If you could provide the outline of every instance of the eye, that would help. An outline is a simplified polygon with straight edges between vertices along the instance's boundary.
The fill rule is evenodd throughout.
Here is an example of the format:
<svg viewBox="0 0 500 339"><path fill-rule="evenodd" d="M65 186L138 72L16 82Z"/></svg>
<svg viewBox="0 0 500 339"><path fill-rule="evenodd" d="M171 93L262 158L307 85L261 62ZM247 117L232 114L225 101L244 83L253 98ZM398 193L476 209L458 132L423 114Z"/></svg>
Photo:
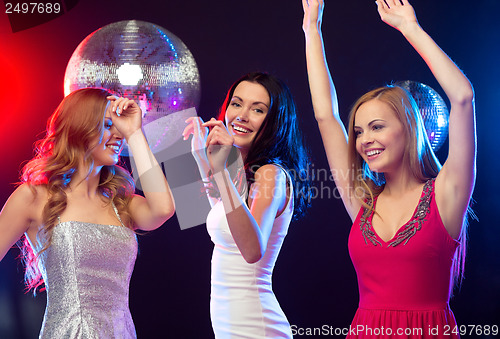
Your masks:
<svg viewBox="0 0 500 339"><path fill-rule="evenodd" d="M259 108L255 108L254 111L258 113L265 113L264 110L263 110Z"/></svg>
<svg viewBox="0 0 500 339"><path fill-rule="evenodd" d="M380 125L376 125L378 124L372 126L372 130L378 130L383 128L385 126Z"/></svg>
<svg viewBox="0 0 500 339"><path fill-rule="evenodd" d="M362 133L362 131L360 130L356 130L355 129L354 134L356 138L360 136Z"/></svg>
<svg viewBox="0 0 500 339"><path fill-rule="evenodd" d="M231 106L239 108L237 107L241 107L241 105L237 102L231 102Z"/></svg>
<svg viewBox="0 0 500 339"><path fill-rule="evenodd" d="M106 120L104 123L104 128L109 130L112 126L113 124L111 120Z"/></svg>

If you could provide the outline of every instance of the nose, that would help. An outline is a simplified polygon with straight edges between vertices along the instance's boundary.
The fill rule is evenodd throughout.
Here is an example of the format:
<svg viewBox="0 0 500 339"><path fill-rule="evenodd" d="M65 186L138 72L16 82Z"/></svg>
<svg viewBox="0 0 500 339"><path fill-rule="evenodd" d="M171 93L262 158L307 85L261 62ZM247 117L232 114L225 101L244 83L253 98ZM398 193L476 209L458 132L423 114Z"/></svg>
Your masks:
<svg viewBox="0 0 500 339"><path fill-rule="evenodd" d="M121 133L116 127L116 126L113 125L110 130L110 131L112 135L115 139L119 140L123 139L123 135Z"/></svg>
<svg viewBox="0 0 500 339"><path fill-rule="evenodd" d="M236 120L241 121L248 122L248 116L249 110L247 108L243 108L237 113L239 113L236 118Z"/></svg>
<svg viewBox="0 0 500 339"><path fill-rule="evenodd" d="M372 143L373 143L373 139L372 135L368 132L363 132L361 136L361 140L360 140L362 145L368 145Z"/></svg>

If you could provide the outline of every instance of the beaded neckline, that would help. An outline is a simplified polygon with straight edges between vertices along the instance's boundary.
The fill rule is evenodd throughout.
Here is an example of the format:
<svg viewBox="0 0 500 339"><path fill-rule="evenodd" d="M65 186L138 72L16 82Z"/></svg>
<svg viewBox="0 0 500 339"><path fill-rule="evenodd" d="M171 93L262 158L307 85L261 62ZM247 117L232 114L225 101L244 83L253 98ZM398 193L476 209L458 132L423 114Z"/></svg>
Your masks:
<svg viewBox="0 0 500 339"><path fill-rule="evenodd" d="M396 234L387 244L388 247L394 247L401 244L406 245L410 238L412 237L420 230L425 219L430 210L431 194L433 190L433 183L436 178L432 178L425 183L419 202L411 219L398 230ZM363 213L360 219L360 229L366 244L370 241L374 246L381 245L383 244L379 241L371 223L374 211L370 211L367 207L363 207ZM366 202L371 206L371 198Z"/></svg>

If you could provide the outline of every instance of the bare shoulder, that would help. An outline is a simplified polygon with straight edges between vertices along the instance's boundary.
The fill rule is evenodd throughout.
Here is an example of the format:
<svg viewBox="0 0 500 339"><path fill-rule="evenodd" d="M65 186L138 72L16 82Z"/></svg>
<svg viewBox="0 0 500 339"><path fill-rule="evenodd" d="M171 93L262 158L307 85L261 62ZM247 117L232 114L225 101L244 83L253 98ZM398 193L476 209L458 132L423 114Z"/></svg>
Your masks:
<svg viewBox="0 0 500 339"><path fill-rule="evenodd" d="M44 186L40 185L30 185L26 183L23 183L12 193L11 197L30 205L39 201L46 201L48 196L47 190Z"/></svg>
<svg viewBox="0 0 500 339"><path fill-rule="evenodd" d="M44 186L40 185L31 185L24 183L17 188L11 195L8 201L9 205L17 211L21 212L22 211L25 216L32 220L36 220L41 219L41 213L46 203L48 198L48 194L47 190Z"/></svg>
<svg viewBox="0 0 500 339"><path fill-rule="evenodd" d="M254 178L255 180L250 187L249 198L250 205L255 198L263 198L259 201L267 201L266 205L270 201L279 206L283 205L286 200L286 182L287 178L285 172L280 166L273 164L267 164L260 167L255 173Z"/></svg>
<svg viewBox="0 0 500 339"><path fill-rule="evenodd" d="M278 184L282 183L286 183L286 175L284 171L280 166L273 164L267 164L260 167L255 173L255 181L273 183Z"/></svg>

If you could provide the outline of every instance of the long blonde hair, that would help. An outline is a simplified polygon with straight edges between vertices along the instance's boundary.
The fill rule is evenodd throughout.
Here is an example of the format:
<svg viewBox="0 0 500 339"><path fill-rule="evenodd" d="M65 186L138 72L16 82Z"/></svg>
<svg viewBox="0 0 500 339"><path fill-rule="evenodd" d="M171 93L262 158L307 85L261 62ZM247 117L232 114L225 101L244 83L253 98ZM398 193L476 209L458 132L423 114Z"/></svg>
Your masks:
<svg viewBox="0 0 500 339"><path fill-rule="evenodd" d="M106 97L113 94L106 90L95 88L78 89L65 97L48 121L45 137L36 143L35 157L24 166L22 177L22 182L29 184L33 191L36 185L45 188L48 194L48 199L43 209L42 216L43 225L39 230L37 236L43 247L36 255L25 237L22 249L23 255L26 267L25 278L28 289L37 289L43 282L37 259L39 255L50 247L54 228L58 222L58 216L62 214L67 205L67 197L65 191L70 183L82 160L89 170L87 176L91 172L94 164L91 156L92 142L103 137L104 129L104 116L108 101ZM134 182L128 171L116 165L105 166L101 169L98 193L110 203L113 202L119 211L122 221L127 227L132 228L132 222L128 208L128 204L135 190Z"/></svg>
<svg viewBox="0 0 500 339"><path fill-rule="evenodd" d="M349 163L354 175L350 175L350 194L359 200L370 213L373 209L373 200L383 191L385 184L385 178L383 173L372 172L356 149L356 139L354 127L356 113L361 105L371 100L379 100L389 105L403 126L405 137L405 149L402 163L409 169L411 174L420 182L424 183L428 180L437 176L441 168L441 164L435 155L426 133L422 117L415 101L408 91L398 86L389 85L377 88L365 94L357 100L350 112L348 130L348 151ZM467 220L465 217L460 236L460 244L456 252L452 268L454 282L459 283L462 279L465 260L467 236Z"/></svg>

